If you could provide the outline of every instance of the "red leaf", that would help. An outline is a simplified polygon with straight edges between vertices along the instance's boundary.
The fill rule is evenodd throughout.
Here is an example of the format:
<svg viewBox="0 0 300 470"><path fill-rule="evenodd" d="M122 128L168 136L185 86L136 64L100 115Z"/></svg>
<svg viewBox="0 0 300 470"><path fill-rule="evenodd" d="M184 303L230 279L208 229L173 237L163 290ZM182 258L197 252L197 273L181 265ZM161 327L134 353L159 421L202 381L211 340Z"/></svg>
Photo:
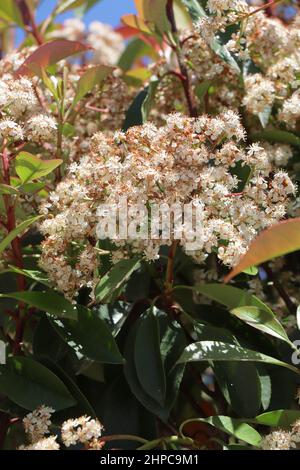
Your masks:
<svg viewBox="0 0 300 470"><path fill-rule="evenodd" d="M91 49L90 47L76 41L62 40L56 40L44 44L37 48L25 61L16 72L16 76L29 76L40 75L40 71L57 62L68 57Z"/></svg>
<svg viewBox="0 0 300 470"><path fill-rule="evenodd" d="M280 222L272 226L260 233L256 239L251 243L247 252L233 269L225 278L225 282L229 281L239 273L252 266L258 265L273 258L287 254L300 249L300 218L296 218Z"/></svg>

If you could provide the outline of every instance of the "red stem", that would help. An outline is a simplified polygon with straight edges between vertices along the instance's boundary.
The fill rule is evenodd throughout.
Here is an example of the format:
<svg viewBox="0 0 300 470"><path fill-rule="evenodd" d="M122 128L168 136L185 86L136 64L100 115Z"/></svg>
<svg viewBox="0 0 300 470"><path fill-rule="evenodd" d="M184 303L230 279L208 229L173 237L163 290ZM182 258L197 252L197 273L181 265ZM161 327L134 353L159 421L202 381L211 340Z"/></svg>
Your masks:
<svg viewBox="0 0 300 470"><path fill-rule="evenodd" d="M32 34L36 41L38 45L42 45L44 41L44 40L38 28L33 14L31 10L28 6L26 0L16 0L16 3L20 11L25 28L26 29Z"/></svg>
<svg viewBox="0 0 300 470"><path fill-rule="evenodd" d="M25 319L22 314L23 309L24 307L22 303L19 303L17 312L15 316L16 328L15 336L12 347L13 353L15 355L20 353L22 342L25 325ZM15 210L15 204L10 195L3 195L6 212L6 225L8 233L15 229L16 225ZM15 237L11 244L13 256L13 261L16 266L22 269L23 265L21 242L20 237ZM6 142L4 142L3 151L1 155L2 159L3 177L4 184L10 185L10 159L8 151L6 147ZM2 413L1 417L0 436L0 449L2 448L5 440L6 434L10 424L9 416L5 413ZM17 286L19 291L22 291L26 290L26 282L24 276L20 275L17 275Z"/></svg>

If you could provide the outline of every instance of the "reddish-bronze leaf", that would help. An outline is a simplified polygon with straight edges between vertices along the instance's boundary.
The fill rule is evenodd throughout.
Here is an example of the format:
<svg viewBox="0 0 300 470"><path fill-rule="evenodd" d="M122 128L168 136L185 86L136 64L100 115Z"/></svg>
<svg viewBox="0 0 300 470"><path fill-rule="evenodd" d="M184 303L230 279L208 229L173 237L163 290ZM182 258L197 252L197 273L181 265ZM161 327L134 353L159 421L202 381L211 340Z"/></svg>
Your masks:
<svg viewBox="0 0 300 470"><path fill-rule="evenodd" d="M16 72L16 76L26 76L41 75L41 70L46 68L58 62L59 61L75 54L81 53L91 49L90 47L77 41L61 40L56 40L44 44L37 48L25 61Z"/></svg>
<svg viewBox="0 0 300 470"><path fill-rule="evenodd" d="M300 218L296 218L280 222L263 231L251 244L247 252L240 261L225 278L225 282L229 281L238 274L250 267L260 264L274 258L300 249Z"/></svg>

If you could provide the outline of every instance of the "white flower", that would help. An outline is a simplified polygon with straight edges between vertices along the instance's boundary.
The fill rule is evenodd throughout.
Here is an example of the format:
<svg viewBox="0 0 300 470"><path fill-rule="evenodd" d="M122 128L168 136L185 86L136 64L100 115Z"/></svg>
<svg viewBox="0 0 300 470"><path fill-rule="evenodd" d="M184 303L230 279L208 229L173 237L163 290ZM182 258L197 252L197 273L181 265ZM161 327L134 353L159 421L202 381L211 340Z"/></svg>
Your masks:
<svg viewBox="0 0 300 470"><path fill-rule="evenodd" d="M293 447L292 436L290 432L282 430L277 430L264 437L261 443L261 448L264 450L290 450L291 447Z"/></svg>
<svg viewBox="0 0 300 470"><path fill-rule="evenodd" d="M101 63L115 65L119 61L120 56L124 49L124 42L122 36L113 29L110 25L102 23L98 21L93 21L89 26L89 33L87 39L88 41L95 50L93 58L93 63Z"/></svg>
<svg viewBox="0 0 300 470"><path fill-rule="evenodd" d="M18 450L33 451L42 451L47 450L45 451L59 450L60 448L59 444L56 442L57 436L49 436L49 437L41 439L28 446L20 446Z"/></svg>
<svg viewBox="0 0 300 470"><path fill-rule="evenodd" d="M85 444L95 439L99 439L102 433L103 427L99 421L86 416L82 416L82 417L74 419L70 419L63 423L61 430L61 435L63 443L67 447L81 443Z"/></svg>
<svg viewBox="0 0 300 470"><path fill-rule="evenodd" d="M264 112L266 108L271 107L274 101L275 97L275 89L274 84L270 80L265 78L260 74L254 74L248 76L245 80L245 85L246 93L243 99L243 104L247 109L250 113L258 115L260 113Z"/></svg>
<svg viewBox="0 0 300 470"><path fill-rule="evenodd" d="M51 408L43 405L38 408L32 412L26 415L23 419L23 423L25 431L29 438L31 442L35 442L42 438L46 434L48 433L51 422L51 414L55 411Z"/></svg>
<svg viewBox="0 0 300 470"><path fill-rule="evenodd" d="M42 142L50 142L54 140L56 136L57 128L57 124L55 120L50 116L44 114L40 114L32 117L27 121L26 127L27 139L37 143Z"/></svg>
<svg viewBox="0 0 300 470"><path fill-rule="evenodd" d="M5 119L1 121L0 122L0 135L2 139L9 139L17 141L19 140L23 140L23 131L20 125L13 121L9 119Z"/></svg>

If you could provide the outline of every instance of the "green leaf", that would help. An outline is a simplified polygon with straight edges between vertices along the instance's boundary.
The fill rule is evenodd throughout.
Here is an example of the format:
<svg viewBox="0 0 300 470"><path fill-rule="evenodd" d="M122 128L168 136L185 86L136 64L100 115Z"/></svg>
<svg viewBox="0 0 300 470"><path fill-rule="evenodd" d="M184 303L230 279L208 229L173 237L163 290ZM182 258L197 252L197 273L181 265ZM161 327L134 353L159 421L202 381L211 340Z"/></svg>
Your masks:
<svg viewBox="0 0 300 470"><path fill-rule="evenodd" d="M261 436L254 428L250 426L246 423L241 422L240 420L225 416L213 416L208 418L204 418L190 419L186 421L182 424L180 428L181 433L186 424L194 422L198 422L207 423L224 432L246 442L251 445L257 447L260 445L261 440Z"/></svg>
<svg viewBox="0 0 300 470"><path fill-rule="evenodd" d="M141 108L142 117L143 119L143 123L147 121L150 112L152 108L155 95L157 87L159 83L159 80L151 80L147 88L147 94Z"/></svg>
<svg viewBox="0 0 300 470"><path fill-rule="evenodd" d="M15 167L17 175L19 176L23 184L27 183L32 180L40 178L49 174L63 162L63 160L59 159L43 160L34 155L27 152L20 152L16 158L16 163Z"/></svg>
<svg viewBox="0 0 300 470"><path fill-rule="evenodd" d="M127 111L124 124L123 125L123 132L134 126L142 125L147 119L153 103L153 101L158 84L158 80L152 80L149 85L139 92L135 98Z"/></svg>
<svg viewBox="0 0 300 470"><path fill-rule="evenodd" d="M120 289L125 283L129 278L134 271L140 266L140 260L136 258L126 259L120 261L114 265L110 271L101 278L95 289L95 296L98 301L107 302L112 301L119 293Z"/></svg>
<svg viewBox="0 0 300 470"><path fill-rule="evenodd" d="M294 134L290 132L284 131L277 129L273 129L275 130L265 130L261 132L253 133L255 134L250 135L250 139L253 141L264 141L273 142L284 143L296 146L296 147L300 147L300 138Z"/></svg>
<svg viewBox="0 0 300 470"><path fill-rule="evenodd" d="M28 410L33 410L42 404L52 407L56 411L70 407L76 404L75 398L73 398L64 384L54 373L38 362L28 357L10 357L6 366L0 366L0 387L1 393L5 395L16 404Z"/></svg>
<svg viewBox="0 0 300 470"><path fill-rule="evenodd" d="M226 47L220 43L220 41L216 36L210 45L210 46L213 51L232 68L238 73L240 74L241 70L237 63ZM208 16L197 0L181 0L188 10L192 19L193 23L197 23L200 18L204 18Z"/></svg>
<svg viewBox="0 0 300 470"><path fill-rule="evenodd" d="M230 309L247 306L253 306L257 308L272 314L272 310L255 296L250 294L246 291L238 288L221 284L204 284L199 286L195 286L195 291L204 295L215 301L220 303L224 305Z"/></svg>
<svg viewBox="0 0 300 470"><path fill-rule="evenodd" d="M78 16L82 16L95 5L101 1L103 0L85 0L84 4L82 6L76 7L75 14Z"/></svg>
<svg viewBox="0 0 300 470"><path fill-rule="evenodd" d="M231 54L228 50L226 46L222 45L219 40L216 37L210 45L211 49L229 66L239 74L241 73L240 67L239 66Z"/></svg>
<svg viewBox="0 0 300 470"><path fill-rule="evenodd" d="M246 323L250 326L268 334L284 341L291 345L291 343L284 329L273 313L266 311L254 306L245 306L237 308L231 310L231 313Z"/></svg>
<svg viewBox="0 0 300 470"><path fill-rule="evenodd" d="M0 243L0 253L4 251L17 236L26 231L27 228L35 222L41 218L41 216L36 216L28 219L22 222L5 237Z"/></svg>
<svg viewBox="0 0 300 470"><path fill-rule="evenodd" d="M143 16L146 23L150 22L154 24L156 31L162 34L166 33L170 33L171 29L171 25L168 19L166 7L167 7L167 0L142 0L143 8Z"/></svg>
<svg viewBox="0 0 300 470"><path fill-rule="evenodd" d="M75 127L69 123L68 124L67 122L63 124L62 129L62 135L67 138L73 137L76 133Z"/></svg>
<svg viewBox="0 0 300 470"><path fill-rule="evenodd" d="M65 12L72 9L81 7L83 5L86 3L86 0L63 0L65 1L60 1L55 10L57 15Z"/></svg>
<svg viewBox="0 0 300 470"><path fill-rule="evenodd" d="M3 195L17 195L19 193L18 189L15 188L11 186L4 184L0 184L0 194Z"/></svg>
<svg viewBox="0 0 300 470"><path fill-rule="evenodd" d="M214 341L199 341L186 347L178 362L179 363L187 362L210 361L245 361L262 362L287 368L300 375L300 370L290 364L286 363L282 361L259 352L247 349L240 346L222 342Z"/></svg>
<svg viewBox="0 0 300 470"><path fill-rule="evenodd" d="M101 84L109 74L111 74L115 68L110 66L102 65L97 65L86 70L80 78L78 82L76 91L72 106L73 107L87 94L97 85Z"/></svg>
<svg viewBox="0 0 300 470"><path fill-rule="evenodd" d="M159 416L160 419L165 422L167 421L169 414L169 410L162 407L152 398L145 391L142 387L138 379L136 370L135 365L135 341L137 330L141 320L137 320L131 329L126 342L124 354L126 361L124 367L124 373L128 384L133 394L145 408L155 415Z"/></svg>
<svg viewBox="0 0 300 470"><path fill-rule="evenodd" d="M201 18L203 18L207 16L205 11L198 1L199 0L181 0L183 4L187 9L192 19L195 24Z"/></svg>
<svg viewBox="0 0 300 470"><path fill-rule="evenodd" d="M202 101L203 97L205 96L212 84L212 81L208 80L198 84L195 89L195 93L199 100Z"/></svg>
<svg viewBox="0 0 300 470"><path fill-rule="evenodd" d="M253 241L248 250L238 263L225 278L225 282L227 282L241 272L253 265L257 265L277 257L296 251L300 249L300 217L292 219L286 220L273 225L260 233Z"/></svg>
<svg viewBox="0 0 300 470"><path fill-rule="evenodd" d="M37 193L42 190L45 186L45 182L31 182L20 186L18 186L18 190L22 192L23 193Z"/></svg>
<svg viewBox="0 0 300 470"><path fill-rule="evenodd" d="M135 344L137 333L142 319L138 319L134 324L129 333L125 346L125 351L124 353L126 360L124 367L124 373L127 381L134 396L141 402L143 406L153 414L159 417L163 422L167 422L171 410L177 397L178 392L184 371L184 364L175 364L182 351L186 343L186 339L181 327L173 323L168 326L164 333L160 327L160 335L162 339L160 347L161 349L161 355L163 362L166 375L166 398L164 406L160 406L142 387L137 375L135 360ZM155 316L167 314L154 309Z"/></svg>
<svg viewBox="0 0 300 470"><path fill-rule="evenodd" d="M60 318L64 318L77 319L77 308L68 301L62 296L58 294L54 291L49 290L47 291L31 291L15 292L4 294L0 294L0 297L5 298L11 298L19 301L29 305L38 309L54 315Z"/></svg>
<svg viewBox="0 0 300 470"><path fill-rule="evenodd" d="M272 394L272 384L270 374L262 364L257 364L257 368L259 376L260 385L261 391L261 403L264 410L268 409L270 405Z"/></svg>
<svg viewBox="0 0 300 470"><path fill-rule="evenodd" d="M129 42L126 47L119 60L118 65L122 70L126 71L130 70L132 66L137 59L146 55L151 55L152 53L150 47L143 41L139 38L135 38Z"/></svg>
<svg viewBox="0 0 300 470"><path fill-rule="evenodd" d="M259 424L274 427L288 427L292 425L296 420L300 419L300 411L296 410L276 410L261 414L251 421Z"/></svg>
<svg viewBox="0 0 300 470"><path fill-rule="evenodd" d="M0 18L4 20L5 21L16 23L16 24L21 27L25 27L24 26L20 12L19 8L14 0L6 0L1 2L0 9Z"/></svg>
<svg viewBox="0 0 300 470"><path fill-rule="evenodd" d="M258 268L255 266L249 266L251 267L247 268L243 271L244 273L249 275L254 276L258 274Z"/></svg>
<svg viewBox="0 0 300 470"><path fill-rule="evenodd" d="M237 415L244 417L251 417L255 416L259 413L261 406L261 387L258 372L255 364L250 362L229 362L215 362L212 367L220 387L225 398Z"/></svg>
<svg viewBox="0 0 300 470"><path fill-rule="evenodd" d="M150 309L142 316L136 336L134 354L136 370L138 379L144 391L148 394L161 406L163 406L165 402L166 392L166 379L160 351L160 346L159 327L157 318L153 314L152 309Z"/></svg>
<svg viewBox="0 0 300 470"><path fill-rule="evenodd" d="M59 377L68 388L68 389L72 395L76 400L78 404L81 408L82 412L95 419L98 419L94 409L76 383L65 371L59 364L55 362L51 359L47 357L48 358L40 358L44 365L45 365L55 373L57 377Z"/></svg>
<svg viewBox="0 0 300 470"><path fill-rule="evenodd" d="M113 364L122 364L123 360L115 340L106 323L102 320L92 311L83 306L77 305L78 315L78 321L73 321L69 320L62 323L54 319L52 321L53 326L65 341L78 352L88 358L102 363Z"/></svg>
<svg viewBox="0 0 300 470"><path fill-rule="evenodd" d="M11 265L10 265L8 270L7 271L22 275L27 277L48 287L49 287L49 283L48 279L44 273L40 271L35 270L31 270L21 269L15 266Z"/></svg>

